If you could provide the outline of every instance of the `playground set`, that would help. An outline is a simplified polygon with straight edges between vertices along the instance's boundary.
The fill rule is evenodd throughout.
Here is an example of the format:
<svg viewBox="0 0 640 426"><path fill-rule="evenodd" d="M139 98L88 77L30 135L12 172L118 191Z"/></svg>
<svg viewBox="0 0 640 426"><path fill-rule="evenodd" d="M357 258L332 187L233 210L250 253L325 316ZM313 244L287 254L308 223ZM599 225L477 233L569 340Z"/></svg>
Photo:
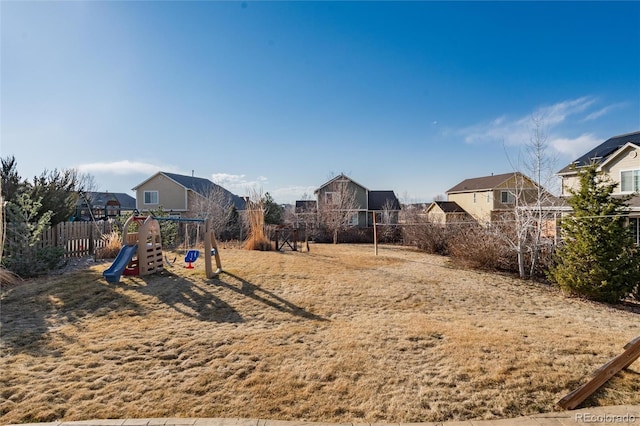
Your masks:
<svg viewBox="0 0 640 426"><path fill-rule="evenodd" d="M125 222L123 229L122 246L116 258L110 267L102 273L108 283L118 283L122 275L143 276L158 272L163 270L163 255L159 221L164 220L178 222L196 222L205 224L204 240L205 252L205 269L207 278L213 278L222 272L220 257L214 232L209 220L199 219L173 218L164 218L149 216L140 216L134 215ZM185 258L186 267L191 269L201 253L197 250L189 250ZM212 264L212 256L215 258L217 268L214 272ZM137 225L137 229L129 230L133 224Z"/></svg>

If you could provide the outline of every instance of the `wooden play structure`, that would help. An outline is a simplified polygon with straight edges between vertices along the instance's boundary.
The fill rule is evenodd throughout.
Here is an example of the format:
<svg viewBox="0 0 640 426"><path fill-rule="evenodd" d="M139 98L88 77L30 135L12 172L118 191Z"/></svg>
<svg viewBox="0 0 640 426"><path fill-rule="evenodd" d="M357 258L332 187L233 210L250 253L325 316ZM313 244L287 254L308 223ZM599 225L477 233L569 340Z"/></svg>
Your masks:
<svg viewBox="0 0 640 426"><path fill-rule="evenodd" d="M205 251L205 269L207 278L213 278L222 272L220 256L214 231L209 220L199 219L173 218L162 218L150 216L134 216L128 218L123 227L123 245L118 255L111 266L102 274L109 283L119 282L121 275L130 275L143 276L163 270L163 255L159 221L192 222L205 223L204 241ZM214 270L212 264L212 257L215 257L216 269ZM133 231L129 229L133 224L137 224L137 229Z"/></svg>
<svg viewBox="0 0 640 426"><path fill-rule="evenodd" d="M640 336L627 343L624 347L625 351L605 364L595 372L594 376L591 380L567 395L558 402L558 405L565 409L570 410L574 409L587 398L597 390L612 377L620 371L630 366L634 361L640 357Z"/></svg>
<svg viewBox="0 0 640 426"><path fill-rule="evenodd" d="M125 223L123 227L123 245L135 245L137 248L136 253L122 273L125 275L130 275L145 276L163 269L162 247L161 240L160 227L158 221L151 216L131 216ZM137 231L130 232L130 226L137 223Z"/></svg>

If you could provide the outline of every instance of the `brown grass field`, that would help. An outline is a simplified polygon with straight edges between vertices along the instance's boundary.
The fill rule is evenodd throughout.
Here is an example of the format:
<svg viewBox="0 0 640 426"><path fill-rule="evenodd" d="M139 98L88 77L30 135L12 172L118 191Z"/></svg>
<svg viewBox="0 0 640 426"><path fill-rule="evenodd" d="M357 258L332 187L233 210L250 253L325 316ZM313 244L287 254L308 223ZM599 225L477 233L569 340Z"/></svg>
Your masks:
<svg viewBox="0 0 640 426"><path fill-rule="evenodd" d="M310 252L261 252L227 248L220 251L225 272L218 279L206 280L202 256L193 270L184 269L180 260L160 274L143 277L123 277L120 283L108 285L101 275L108 263L94 265L90 269L26 282L4 289L0 305L2 354L0 386L0 423L103 418L226 417L339 422L408 422L506 418L559 410L555 402L582 383L605 362L622 352L623 345L640 334L640 313L565 297L555 289L505 276L452 267L446 258L428 255L407 248L383 246L376 258L370 245L312 245ZM640 360L613 379L582 405L640 404Z"/></svg>

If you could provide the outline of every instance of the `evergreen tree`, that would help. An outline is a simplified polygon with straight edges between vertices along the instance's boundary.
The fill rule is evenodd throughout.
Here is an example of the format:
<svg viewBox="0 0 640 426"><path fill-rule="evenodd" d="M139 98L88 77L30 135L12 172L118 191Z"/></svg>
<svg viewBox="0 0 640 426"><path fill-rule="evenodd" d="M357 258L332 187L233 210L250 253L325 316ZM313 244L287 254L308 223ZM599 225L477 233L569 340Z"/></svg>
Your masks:
<svg viewBox="0 0 640 426"><path fill-rule="evenodd" d="M273 198L268 192L265 193L263 202L265 210L265 215L264 219L266 224L277 225L283 223L284 212L284 208L273 200Z"/></svg>
<svg viewBox="0 0 640 426"><path fill-rule="evenodd" d="M571 197L567 200L573 209L573 215L560 222L565 241L556 254L556 264L550 271L549 275L565 291L599 301L616 302L628 295L640 281L640 255L632 240L624 215L628 209L627 204L628 198L617 198L612 196L616 184L605 178L597 170L597 165L593 164L578 171L579 189L570 191Z"/></svg>
<svg viewBox="0 0 640 426"><path fill-rule="evenodd" d="M84 191L80 186L79 177L75 169L61 170L54 169L53 171L49 171L45 170L39 177L34 177L33 182L28 190L32 199L42 199L42 205L39 211L39 215L43 215L48 211L52 211L51 222L52 227L58 223L66 221L74 214L76 202L78 198L78 193Z"/></svg>
<svg viewBox="0 0 640 426"><path fill-rule="evenodd" d="M17 162L14 156L0 159L0 176L2 188L2 195L5 202L15 202L19 193L24 189L25 183L17 172Z"/></svg>
<svg viewBox="0 0 640 426"><path fill-rule="evenodd" d="M2 263L8 269L22 277L29 277L44 274L60 265L64 251L61 247L39 247L38 243L43 233L50 227L51 211L41 212L42 204L40 199L34 200L27 193L22 193L16 196L15 202L8 202L6 207L7 223L6 233L7 237L3 255Z"/></svg>

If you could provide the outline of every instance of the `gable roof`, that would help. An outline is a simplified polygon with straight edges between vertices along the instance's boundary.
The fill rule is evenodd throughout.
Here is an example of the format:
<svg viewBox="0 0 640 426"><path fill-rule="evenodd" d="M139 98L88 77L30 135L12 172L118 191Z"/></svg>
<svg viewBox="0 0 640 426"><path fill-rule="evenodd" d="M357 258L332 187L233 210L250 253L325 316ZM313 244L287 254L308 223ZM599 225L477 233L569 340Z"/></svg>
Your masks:
<svg viewBox="0 0 640 426"><path fill-rule="evenodd" d="M445 213L468 213L464 209L455 202L451 201L435 201L427 208L427 212L428 211L435 206L437 206Z"/></svg>
<svg viewBox="0 0 640 426"><path fill-rule="evenodd" d="M640 145L640 131L629 133L612 137L608 139L559 171L558 174L572 173L575 167L583 167L588 165L593 161L599 163L603 161L622 147L628 143Z"/></svg>
<svg viewBox="0 0 640 426"><path fill-rule="evenodd" d="M366 191L368 191L368 189L362 185L356 182L352 179L347 176L343 173L341 173L341 174L331 179L323 184L318 188L314 191L314 193L318 193L321 189L341 179L345 179L362 188Z"/></svg>
<svg viewBox="0 0 640 426"><path fill-rule="evenodd" d="M486 176L484 177L472 178L464 180L447 191L445 193L466 192L488 191L495 188L509 179L519 174L529 180L530 179L518 172L512 172L503 174Z"/></svg>
<svg viewBox="0 0 640 426"><path fill-rule="evenodd" d="M368 209L371 210L379 211L387 209L392 210L400 210L401 208L399 201L395 195L394 191L390 190L377 190L375 191L368 191Z"/></svg>
<svg viewBox="0 0 640 426"><path fill-rule="evenodd" d="M205 178L201 178L193 176L182 175L174 173L164 172L161 171L152 176L140 184L133 188L135 190L155 177L161 174L172 180L186 189L194 192L202 196L206 196L213 191L220 190L234 205L239 210L245 210L245 200L241 197L237 196L221 186L216 184Z"/></svg>
<svg viewBox="0 0 640 426"><path fill-rule="evenodd" d="M110 202L119 206L121 210L135 210L136 206L136 199L128 194L124 193L102 192L86 192L86 199L80 196L76 204L77 206L87 205L87 198L94 207L106 206Z"/></svg>

